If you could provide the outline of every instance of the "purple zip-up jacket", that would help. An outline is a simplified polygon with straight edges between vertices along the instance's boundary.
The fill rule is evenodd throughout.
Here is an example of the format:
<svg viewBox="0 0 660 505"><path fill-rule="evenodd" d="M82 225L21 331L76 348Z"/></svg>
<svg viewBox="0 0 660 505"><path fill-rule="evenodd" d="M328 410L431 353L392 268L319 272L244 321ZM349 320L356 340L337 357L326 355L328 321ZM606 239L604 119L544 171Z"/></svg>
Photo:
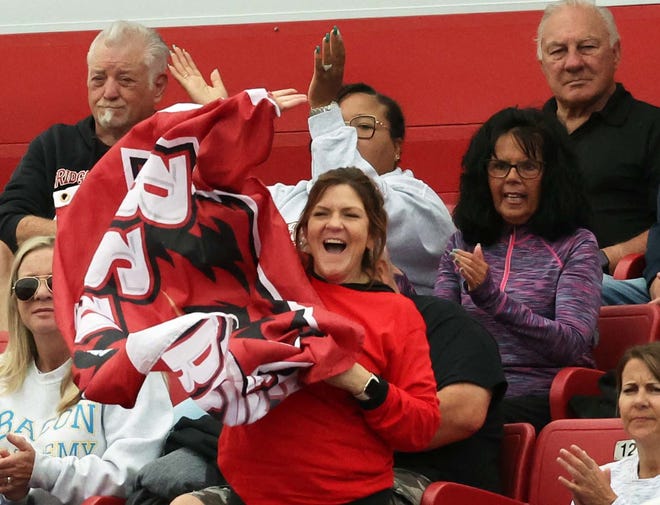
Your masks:
<svg viewBox="0 0 660 505"><path fill-rule="evenodd" d="M597 243L592 233L585 229L577 229L572 235L550 242L532 233L524 226L511 228L497 243L483 249L484 258L490 267L485 281L474 291L469 293L449 253L455 248L473 252L474 246L465 244L460 230L452 236L441 259L434 290L436 296L461 303L470 314L484 325L498 342L506 378L509 384L506 395L511 397L534 394L548 394L553 377L565 366L594 366L592 349L596 342L596 328L599 312L602 271L599 265Z"/></svg>

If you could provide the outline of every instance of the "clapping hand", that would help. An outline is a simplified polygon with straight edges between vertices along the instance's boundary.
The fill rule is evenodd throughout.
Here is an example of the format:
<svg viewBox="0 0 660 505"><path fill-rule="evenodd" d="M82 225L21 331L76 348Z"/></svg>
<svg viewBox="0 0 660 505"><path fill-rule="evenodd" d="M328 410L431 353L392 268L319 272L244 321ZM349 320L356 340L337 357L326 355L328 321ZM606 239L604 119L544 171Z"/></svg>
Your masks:
<svg viewBox="0 0 660 505"><path fill-rule="evenodd" d="M0 451L0 491L8 500L17 501L25 497L29 491L28 484L33 470L35 458L35 452L31 445L24 437L9 433L6 439L17 448L17 451L12 453L6 450Z"/></svg>
<svg viewBox="0 0 660 505"><path fill-rule="evenodd" d="M570 480L560 475L558 480L572 492L575 505L609 505L615 501L617 497L610 485L610 470L601 470L598 465L586 452L576 445L571 445L569 449L561 449L557 461L571 476Z"/></svg>
<svg viewBox="0 0 660 505"><path fill-rule="evenodd" d="M485 280L488 272L489 266L484 258L481 245L477 244L472 253L459 249L454 249L450 253L455 264L458 268L460 274L467 284L469 291L472 291L481 285Z"/></svg>

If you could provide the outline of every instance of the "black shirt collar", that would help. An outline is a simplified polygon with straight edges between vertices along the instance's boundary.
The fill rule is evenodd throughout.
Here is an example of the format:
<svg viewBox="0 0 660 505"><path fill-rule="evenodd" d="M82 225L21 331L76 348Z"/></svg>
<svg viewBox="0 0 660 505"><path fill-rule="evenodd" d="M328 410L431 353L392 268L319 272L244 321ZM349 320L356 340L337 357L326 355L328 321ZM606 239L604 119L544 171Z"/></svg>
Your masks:
<svg viewBox="0 0 660 505"><path fill-rule="evenodd" d="M633 103L632 95L627 91L621 83L617 83L615 91L609 99L602 110L594 112L585 124L587 124L595 118L599 118L606 123L614 126L621 125L626 121ZM557 103L554 97L545 102L543 110L556 116L557 108ZM576 130L580 130L582 126Z"/></svg>
<svg viewBox="0 0 660 505"><path fill-rule="evenodd" d="M392 288L385 284L379 281L375 281L372 283L365 284L361 283L345 283L339 284L343 287L354 290L358 291L371 292L389 292L393 293L395 292ZM314 272L310 274L316 279L323 282L327 283L329 282Z"/></svg>

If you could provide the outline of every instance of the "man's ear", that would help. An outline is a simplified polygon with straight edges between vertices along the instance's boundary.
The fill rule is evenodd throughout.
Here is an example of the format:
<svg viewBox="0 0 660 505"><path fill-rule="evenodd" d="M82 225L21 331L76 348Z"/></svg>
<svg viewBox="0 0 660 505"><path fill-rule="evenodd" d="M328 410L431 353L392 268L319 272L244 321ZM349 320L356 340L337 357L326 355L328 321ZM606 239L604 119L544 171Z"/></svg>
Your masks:
<svg viewBox="0 0 660 505"><path fill-rule="evenodd" d="M165 92L168 82L168 78L167 74L163 73L163 74L158 75L154 81L154 88L155 92L154 97L154 103L158 103L162 98Z"/></svg>
<svg viewBox="0 0 660 505"><path fill-rule="evenodd" d="M615 66L618 67L619 64L621 59L621 45L620 40L616 42L612 48L614 55L615 62Z"/></svg>

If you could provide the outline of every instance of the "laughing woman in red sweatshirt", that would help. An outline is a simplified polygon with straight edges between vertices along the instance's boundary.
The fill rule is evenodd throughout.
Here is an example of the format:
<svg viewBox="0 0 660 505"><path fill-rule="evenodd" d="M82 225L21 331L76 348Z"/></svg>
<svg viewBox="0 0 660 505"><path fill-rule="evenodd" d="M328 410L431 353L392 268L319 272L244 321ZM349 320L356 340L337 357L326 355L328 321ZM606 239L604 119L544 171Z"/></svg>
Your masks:
<svg viewBox="0 0 660 505"><path fill-rule="evenodd" d="M253 424L223 428L219 451L220 467L235 493L230 503L294 505L388 504L393 482L392 451L417 451L427 447L438 427L439 413L423 320L410 300L394 292L376 279L376 262L384 249L387 219L382 197L370 179L356 168L340 168L322 175L314 185L296 230L296 243L306 261L311 281L327 309L352 319L364 327L365 337L362 352L349 370L324 382L310 385L293 394L266 416Z"/></svg>

